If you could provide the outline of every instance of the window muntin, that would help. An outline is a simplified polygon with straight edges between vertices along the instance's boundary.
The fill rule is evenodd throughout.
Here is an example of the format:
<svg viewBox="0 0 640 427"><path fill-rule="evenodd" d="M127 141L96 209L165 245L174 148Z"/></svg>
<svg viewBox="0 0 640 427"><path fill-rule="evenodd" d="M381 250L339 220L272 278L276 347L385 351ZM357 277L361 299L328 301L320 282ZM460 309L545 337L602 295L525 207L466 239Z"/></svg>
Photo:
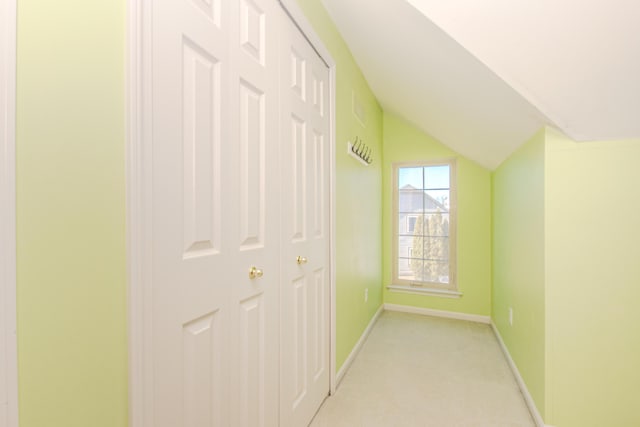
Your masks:
<svg viewBox="0 0 640 427"><path fill-rule="evenodd" d="M450 160L442 162L414 164L393 164L394 182L394 220L395 224L394 241L394 284L440 289L456 290L455 271L455 160Z"/></svg>

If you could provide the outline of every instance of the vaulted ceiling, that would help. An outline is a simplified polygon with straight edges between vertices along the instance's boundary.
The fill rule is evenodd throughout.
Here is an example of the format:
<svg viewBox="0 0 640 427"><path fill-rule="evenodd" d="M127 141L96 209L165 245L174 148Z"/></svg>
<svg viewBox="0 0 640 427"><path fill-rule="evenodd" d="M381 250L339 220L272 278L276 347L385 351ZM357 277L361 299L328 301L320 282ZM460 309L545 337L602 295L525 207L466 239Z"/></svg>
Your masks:
<svg viewBox="0 0 640 427"><path fill-rule="evenodd" d="M322 0L352 52L383 109L401 116L461 154L491 169L496 167L543 125L553 125L577 141L640 137L640 0L585 1L575 0Z"/></svg>

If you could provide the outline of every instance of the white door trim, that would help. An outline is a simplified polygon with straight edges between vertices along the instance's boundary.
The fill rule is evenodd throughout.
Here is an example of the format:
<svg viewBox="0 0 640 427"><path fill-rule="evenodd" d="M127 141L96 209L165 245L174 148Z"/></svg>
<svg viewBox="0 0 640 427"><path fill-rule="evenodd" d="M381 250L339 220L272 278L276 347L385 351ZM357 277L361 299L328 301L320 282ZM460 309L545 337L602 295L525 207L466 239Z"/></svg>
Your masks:
<svg viewBox="0 0 640 427"><path fill-rule="evenodd" d="M151 304L152 293L151 280L151 206L152 182L151 93L152 81L151 34L152 0L127 0L127 30L126 111L127 133L126 154L127 232L129 361L129 427L153 427L153 388L151 335L152 329ZM335 191L335 62L300 10L294 0L278 0L330 68L330 147L331 234L330 238L331 256L331 323L330 392L335 392Z"/></svg>
<svg viewBox="0 0 640 427"><path fill-rule="evenodd" d="M126 121L126 225L127 247L129 361L129 427L150 427L154 426L152 399L153 388L151 334L151 233L152 155L151 132L151 90L152 84L151 39L152 0L128 0L127 5Z"/></svg>
<svg viewBox="0 0 640 427"><path fill-rule="evenodd" d="M336 193L335 188L336 178L336 143L335 139L336 131L336 64L328 50L300 9L296 0L277 0L315 50L329 68L330 90L329 116L330 124L330 151L329 155L330 159L330 220L330 329L330 393L334 394L337 386L336 375L336 261L335 253L336 237Z"/></svg>
<svg viewBox="0 0 640 427"><path fill-rule="evenodd" d="M16 94L16 0L0 0L0 311L0 387L3 398L0 402L0 427L18 427L18 387L17 364L16 307L16 213L15 144Z"/></svg>

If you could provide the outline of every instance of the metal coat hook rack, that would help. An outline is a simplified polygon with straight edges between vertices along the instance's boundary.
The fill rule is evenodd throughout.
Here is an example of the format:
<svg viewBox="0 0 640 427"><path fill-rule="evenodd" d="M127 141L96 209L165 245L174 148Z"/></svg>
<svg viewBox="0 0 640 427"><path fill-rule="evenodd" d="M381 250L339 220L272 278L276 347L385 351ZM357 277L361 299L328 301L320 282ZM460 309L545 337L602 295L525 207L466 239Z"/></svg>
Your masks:
<svg viewBox="0 0 640 427"><path fill-rule="evenodd" d="M348 142L348 152L351 156L355 158L365 165L370 165L373 161L372 153L372 149L366 145L363 141L356 136L354 143Z"/></svg>

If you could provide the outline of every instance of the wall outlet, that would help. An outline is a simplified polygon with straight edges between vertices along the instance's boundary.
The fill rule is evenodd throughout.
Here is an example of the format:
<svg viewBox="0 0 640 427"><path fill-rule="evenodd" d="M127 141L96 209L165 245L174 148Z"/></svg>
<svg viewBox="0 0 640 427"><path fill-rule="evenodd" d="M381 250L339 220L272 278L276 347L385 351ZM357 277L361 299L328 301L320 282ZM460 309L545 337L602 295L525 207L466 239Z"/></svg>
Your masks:
<svg viewBox="0 0 640 427"><path fill-rule="evenodd" d="M512 307L509 307L508 313L509 317L509 325L512 326L513 324L513 311Z"/></svg>
<svg viewBox="0 0 640 427"><path fill-rule="evenodd" d="M366 288L364 294L364 302L366 303L368 300L368 288Z"/></svg>

